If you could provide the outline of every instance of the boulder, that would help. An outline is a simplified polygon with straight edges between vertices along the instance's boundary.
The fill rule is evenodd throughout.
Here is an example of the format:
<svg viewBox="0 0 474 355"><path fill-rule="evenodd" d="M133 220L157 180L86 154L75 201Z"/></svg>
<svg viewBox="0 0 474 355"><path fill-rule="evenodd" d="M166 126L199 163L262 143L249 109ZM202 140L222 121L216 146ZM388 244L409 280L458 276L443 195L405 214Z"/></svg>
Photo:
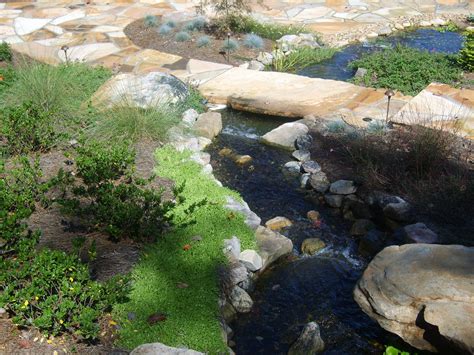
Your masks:
<svg viewBox="0 0 474 355"><path fill-rule="evenodd" d="M165 345L161 343L149 343L147 344L143 344L131 351L130 355L154 355L158 354L163 355L204 355L204 353L198 352L190 349L182 348L176 348Z"/></svg>
<svg viewBox="0 0 474 355"><path fill-rule="evenodd" d="M194 125L194 129L199 135L209 139L213 139L221 132L223 127L222 124L222 118L220 113L216 112L207 112L199 115Z"/></svg>
<svg viewBox="0 0 474 355"><path fill-rule="evenodd" d="M321 218L319 211L311 210L307 212L307 217L310 221L314 223L319 221Z"/></svg>
<svg viewBox="0 0 474 355"><path fill-rule="evenodd" d="M292 156L296 159L301 162L305 162L310 160L311 158L310 152L306 150L295 150L292 154Z"/></svg>
<svg viewBox="0 0 474 355"><path fill-rule="evenodd" d="M414 224L403 226L403 231L406 243L423 243L432 244L438 242L438 237L436 233L431 230L423 223L418 223Z"/></svg>
<svg viewBox="0 0 474 355"><path fill-rule="evenodd" d="M261 221L260 217L252 211L250 209L248 205L245 201L238 201L230 196L226 196L227 203L225 206L227 209L243 214L245 218L245 224L255 231L260 225Z"/></svg>
<svg viewBox="0 0 474 355"><path fill-rule="evenodd" d="M125 73L114 76L101 86L93 96L92 101L93 105L100 106L110 107L117 104L145 108L155 107L161 104L177 103L187 98L189 92L186 84L172 75L161 72L148 72L150 73L139 74Z"/></svg>
<svg viewBox="0 0 474 355"><path fill-rule="evenodd" d="M229 299L232 305L238 313L249 313L253 305L253 301L247 292L238 286L235 286L229 296Z"/></svg>
<svg viewBox="0 0 474 355"><path fill-rule="evenodd" d="M304 189L308 188L308 184L310 179L311 174L307 173L303 173L300 178L300 186L303 190Z"/></svg>
<svg viewBox="0 0 474 355"><path fill-rule="evenodd" d="M239 257L239 261L251 272L255 272L261 269L263 265L263 261L261 256L254 250L252 249L248 249L241 252Z"/></svg>
<svg viewBox="0 0 474 355"><path fill-rule="evenodd" d="M305 135L299 136L296 140L295 145L297 150L308 150L310 149L313 142L313 139L311 135L307 134Z"/></svg>
<svg viewBox="0 0 474 355"><path fill-rule="evenodd" d="M262 226L257 229L255 234L258 248L263 260L263 268L265 268L279 258L283 256L292 252L293 248L293 244L291 240L277 232L271 230L271 229Z"/></svg>
<svg viewBox="0 0 474 355"><path fill-rule="evenodd" d="M225 239L224 242L224 247L223 251L226 256L227 256L229 260L238 260L241 252L241 244L239 239L235 236L234 236L230 239Z"/></svg>
<svg viewBox="0 0 474 355"><path fill-rule="evenodd" d="M418 94L397 112L391 119L393 122L412 125L421 125L429 127L448 129L452 128L453 132L461 135L470 137L474 136L474 90L453 88L446 84L432 83Z"/></svg>
<svg viewBox="0 0 474 355"><path fill-rule="evenodd" d="M330 192L334 194L347 195L353 194L357 191L357 187L355 186L353 181L347 180L340 180L333 182L330 186Z"/></svg>
<svg viewBox="0 0 474 355"><path fill-rule="evenodd" d="M273 61L273 56L271 53L265 52L260 52L258 55L256 60L258 61L264 65L271 65Z"/></svg>
<svg viewBox="0 0 474 355"><path fill-rule="evenodd" d="M228 274L228 278L231 284L233 285L237 285L241 283L246 281L249 277L248 272L246 267L240 263L235 263L230 266Z"/></svg>
<svg viewBox="0 0 474 355"><path fill-rule="evenodd" d="M285 35L276 41L280 49L284 52L288 52L288 51L305 47L316 48L320 47L319 43L315 39L314 35L307 33L296 35Z"/></svg>
<svg viewBox="0 0 474 355"><path fill-rule="evenodd" d="M182 122L187 126L192 127L195 123L199 116L199 114L196 110L192 109L189 109L185 111L182 116Z"/></svg>
<svg viewBox="0 0 474 355"><path fill-rule="evenodd" d="M304 162L301 167L304 172L313 174L317 173L321 171L321 167L317 162L310 160L305 162Z"/></svg>
<svg viewBox="0 0 474 355"><path fill-rule="evenodd" d="M321 338L319 325L315 322L309 322L304 328L301 334L294 344L290 348L287 355L308 355L321 353L324 350L325 344L322 338Z"/></svg>
<svg viewBox="0 0 474 355"><path fill-rule="evenodd" d="M354 236L361 236L365 235L371 230L375 228L375 224L370 220L366 219L357 219L353 224L350 231L350 234Z"/></svg>
<svg viewBox="0 0 474 355"><path fill-rule="evenodd" d="M301 162L291 161L289 162L287 162L284 166L288 171L294 174L299 174L301 171Z"/></svg>
<svg viewBox="0 0 474 355"><path fill-rule="evenodd" d="M301 248L302 253L306 254L313 255L324 248L326 246L325 242L318 238L308 238L303 241Z"/></svg>
<svg viewBox="0 0 474 355"><path fill-rule="evenodd" d="M266 144L276 146L287 149L294 149L295 142L299 136L306 135L309 130L307 126L303 124L295 122L290 122L282 125L267 133L262 137L262 141Z"/></svg>
<svg viewBox="0 0 474 355"><path fill-rule="evenodd" d="M398 222L411 222L413 219L413 211L411 205L407 202L399 197L395 197L396 201L395 202L391 202L387 204L383 208L383 212L386 217Z"/></svg>
<svg viewBox="0 0 474 355"><path fill-rule="evenodd" d="M251 156L249 155L236 155L234 158L235 163L239 165L245 165L249 163L253 160Z"/></svg>
<svg viewBox="0 0 474 355"><path fill-rule="evenodd" d="M249 70L263 71L265 69L265 65L261 62L256 60L251 60L248 67Z"/></svg>
<svg viewBox="0 0 474 355"><path fill-rule="evenodd" d="M400 336L404 341L421 350L438 351L443 353L474 352L474 339L473 335L474 313L474 248L455 245L407 244L400 246L391 246L386 248L375 257L364 272L354 291L354 297L364 312L377 321L385 329Z"/></svg>
<svg viewBox="0 0 474 355"><path fill-rule="evenodd" d="M386 245L385 236L380 230L373 229L361 237L359 242L358 251L362 256L368 257L373 256L380 252Z"/></svg>
<svg viewBox="0 0 474 355"><path fill-rule="evenodd" d="M310 184L312 188L318 192L322 193L326 192L330 185L330 183L325 173L321 171L321 172L316 173L311 175L309 179L309 184Z"/></svg>
<svg viewBox="0 0 474 355"><path fill-rule="evenodd" d="M342 205L343 196L341 195L331 194L327 194L323 196L327 204L331 207L336 208L340 208Z"/></svg>
<svg viewBox="0 0 474 355"><path fill-rule="evenodd" d="M265 224L265 226L270 229L275 231L280 230L286 227L292 226L292 223L288 218L284 217L278 216L268 220Z"/></svg>

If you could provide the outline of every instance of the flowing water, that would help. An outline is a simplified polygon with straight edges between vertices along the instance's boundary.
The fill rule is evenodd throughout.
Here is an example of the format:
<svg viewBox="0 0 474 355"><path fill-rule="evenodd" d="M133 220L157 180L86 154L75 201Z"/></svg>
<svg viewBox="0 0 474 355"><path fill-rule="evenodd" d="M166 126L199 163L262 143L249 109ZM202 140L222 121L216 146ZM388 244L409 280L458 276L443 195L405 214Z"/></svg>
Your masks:
<svg viewBox="0 0 474 355"><path fill-rule="evenodd" d="M314 320L320 325L322 337L326 344L325 354L382 354L384 344L400 345L405 349L411 349L395 336L386 332L360 310L352 296L352 291L367 262L358 255L355 241L347 234L350 227L347 221L319 202L318 195L300 188L298 176L289 175L282 166L291 159L290 152L259 144L259 137L286 121L281 118L263 116L227 111L223 113L224 130L210 148L215 175L225 185L239 192L257 214L265 221L276 216L284 216L292 220L293 226L282 232L294 242L294 256L272 267L260 276L252 294L255 303L251 313L240 315L231 326L234 332L234 350L238 355L251 354L286 354L290 346L298 337L305 324ZM308 76L342 80L349 80L355 72L347 67L347 63L368 52L394 45L398 43L427 50L454 53L462 46L462 38L459 34L451 32L442 33L431 29L422 29L361 45L348 46L326 62L305 69L299 74ZM299 253L302 241L314 237L321 238L327 246L315 256L307 257ZM218 155L221 148L230 148L237 154L249 154L253 159L250 165L238 166L231 158ZM322 217L322 225L314 226L306 217L306 213L313 209L318 210Z"/></svg>

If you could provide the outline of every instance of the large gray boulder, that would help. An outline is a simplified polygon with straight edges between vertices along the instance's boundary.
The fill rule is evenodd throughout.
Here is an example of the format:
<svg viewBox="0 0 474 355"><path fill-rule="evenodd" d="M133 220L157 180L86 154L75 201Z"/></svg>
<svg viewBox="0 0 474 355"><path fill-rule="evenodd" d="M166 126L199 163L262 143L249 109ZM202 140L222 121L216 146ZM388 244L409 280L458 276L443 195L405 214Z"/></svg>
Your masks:
<svg viewBox="0 0 474 355"><path fill-rule="evenodd" d="M257 214L253 212L245 201L239 201L230 196L227 196L226 199L227 202L225 206L229 210L243 214L245 218L245 224L255 231L259 227L261 222L261 218Z"/></svg>
<svg viewBox="0 0 474 355"><path fill-rule="evenodd" d="M253 301L247 292L238 286L235 286L232 290L231 294L229 296L230 302L237 312L242 313L249 313L253 305Z"/></svg>
<svg viewBox="0 0 474 355"><path fill-rule="evenodd" d="M320 334L320 328L316 322L309 322L305 327L302 332L300 336L296 341L290 348L287 355L311 355L320 353L324 350L325 344Z"/></svg>
<svg viewBox="0 0 474 355"><path fill-rule="evenodd" d="M398 335L407 342L418 349L448 353L458 350L469 353L474 353L474 248L456 245L408 244L400 246L390 246L381 251L368 266L354 291L354 298L363 310L385 329Z"/></svg>
<svg viewBox="0 0 474 355"><path fill-rule="evenodd" d="M198 352L190 349L169 347L161 343L150 343L146 344L143 344L134 349L129 355L154 355L158 354L163 355L204 355L204 353Z"/></svg>
<svg viewBox="0 0 474 355"><path fill-rule="evenodd" d="M101 106L110 107L114 105L120 105L135 106L143 108L155 107L164 104L177 103L187 98L189 91L185 83L173 76L162 72L151 72L142 74L125 73L114 76L101 86L94 95L92 99L92 103L97 106Z"/></svg>
<svg viewBox="0 0 474 355"><path fill-rule="evenodd" d="M258 248L260 254L263 260L263 268L269 265L279 258L287 254L291 253L293 249L293 245L292 241L288 238L277 232L265 227L261 226L257 228L257 229L255 234Z"/></svg>
<svg viewBox="0 0 474 355"><path fill-rule="evenodd" d="M282 125L276 128L262 136L262 141L269 145L276 146L287 149L294 150L296 141L298 137L302 136L307 134L309 130L307 126L301 123L295 122L290 122Z"/></svg>

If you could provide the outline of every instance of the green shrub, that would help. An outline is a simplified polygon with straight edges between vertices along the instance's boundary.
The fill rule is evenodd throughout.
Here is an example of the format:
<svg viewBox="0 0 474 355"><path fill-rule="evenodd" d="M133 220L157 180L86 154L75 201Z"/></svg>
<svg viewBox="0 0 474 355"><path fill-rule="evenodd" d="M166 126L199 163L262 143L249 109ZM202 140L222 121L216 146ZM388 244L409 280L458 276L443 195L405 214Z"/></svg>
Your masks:
<svg viewBox="0 0 474 355"><path fill-rule="evenodd" d="M383 355L410 355L410 353L408 352L402 351L392 346L387 346L385 350Z"/></svg>
<svg viewBox="0 0 474 355"><path fill-rule="evenodd" d="M221 49L226 52L233 52L239 49L239 45L237 41L233 39L226 39L225 41L224 39Z"/></svg>
<svg viewBox="0 0 474 355"><path fill-rule="evenodd" d="M322 61L330 58L336 53L337 49L323 47L319 48L302 47L293 51L289 52L289 54L285 54L282 52L278 53L273 60L271 68L276 71L283 72L293 72L318 63Z"/></svg>
<svg viewBox="0 0 474 355"><path fill-rule="evenodd" d="M170 128L178 124L181 120L182 105L169 103L158 103L155 107L144 108L131 106L125 102L101 112L101 116L94 125L90 126L89 130L89 134L96 139L106 141L118 138L131 141L136 142L142 139L150 139L163 142L168 139L167 135Z"/></svg>
<svg viewBox="0 0 474 355"><path fill-rule="evenodd" d="M201 17L197 17L199 18L194 19L186 24L184 27L187 31L199 31L203 29L205 27L206 23L205 19Z"/></svg>
<svg viewBox="0 0 474 355"><path fill-rule="evenodd" d="M12 59L12 54L11 49L8 43L4 42L0 43L0 61L6 62L10 62Z"/></svg>
<svg viewBox="0 0 474 355"><path fill-rule="evenodd" d="M450 21L449 20L447 24L440 27L436 27L435 30L436 30L443 33L446 32L455 32L459 31L459 28L454 22Z"/></svg>
<svg viewBox="0 0 474 355"><path fill-rule="evenodd" d="M158 18L154 15L147 15L144 20L144 23L146 27L154 27L158 26Z"/></svg>
<svg viewBox="0 0 474 355"><path fill-rule="evenodd" d="M172 28L175 28L176 26L176 22L172 20L167 20L164 24Z"/></svg>
<svg viewBox="0 0 474 355"><path fill-rule="evenodd" d="M211 41L210 37L205 35L206 36L202 36L197 39L196 44L199 48L206 47L210 45Z"/></svg>
<svg viewBox="0 0 474 355"><path fill-rule="evenodd" d="M0 304L12 315L12 319L15 324L23 326L34 326L47 335L56 335L66 332L70 332L82 339L91 340L97 338L99 331L98 318L106 311L111 310L111 306L116 303L125 301L129 291L128 280L124 277L116 277L103 284L91 280L87 265L81 263L78 256L59 251L53 251L46 249L36 252L32 246L28 253L23 253L22 257L3 259L0 263L1 274L0 279Z"/></svg>
<svg viewBox="0 0 474 355"><path fill-rule="evenodd" d="M249 16L241 15L231 15L226 21L229 30L236 33L252 33L274 41L279 39L285 35L307 33L312 32L301 25L287 25L275 23L262 23ZM217 23L220 28L224 26L221 24Z"/></svg>
<svg viewBox="0 0 474 355"><path fill-rule="evenodd" d="M4 250L14 249L21 239L32 237L27 232L25 221L34 211L36 202L42 201L45 193L49 188L50 183L40 183L41 173L38 160L31 164L27 157L20 157L11 162L7 170L4 159L0 159L0 239L5 243Z"/></svg>
<svg viewBox="0 0 474 355"><path fill-rule="evenodd" d="M2 119L1 136L8 140L5 148L8 153L13 155L18 154L24 154L33 151L45 151L50 149L56 142L60 135L55 130L56 123L53 116L46 113L28 103L24 103L23 105L15 107L6 107L1 114Z"/></svg>
<svg viewBox="0 0 474 355"><path fill-rule="evenodd" d="M397 47L380 51L365 55L361 59L354 61L348 65L352 68L364 68L368 71L363 77L353 78L352 82L375 88L389 88L400 91L407 95L416 95L428 85L432 82L438 82L451 84L459 79L461 74L460 70L456 64L453 56L439 53L432 53L402 46Z"/></svg>
<svg viewBox="0 0 474 355"><path fill-rule="evenodd" d="M190 40L191 38L191 37L188 32L182 31L180 32L178 32L175 36L175 40L178 42L185 42Z"/></svg>
<svg viewBox="0 0 474 355"><path fill-rule="evenodd" d="M173 213L173 208L181 203L179 194L183 187L178 187L173 190L176 199L163 201L162 196L163 191L147 187L147 181L135 178L130 174L125 174L130 171L131 153L125 144L111 147L105 144L91 143L77 150L77 177L81 179L83 184L75 183L71 176L60 172L58 180L63 182L66 197L60 201L65 213L79 216L92 227L106 233L115 241L126 237L136 240L143 240L150 241L160 236L175 223L192 223L189 221L175 221ZM192 217L192 211L197 207L193 206L189 210L188 216Z"/></svg>
<svg viewBox="0 0 474 355"><path fill-rule="evenodd" d="M466 36L465 42L464 46L459 53L458 61L462 68L466 70L471 72L474 71L474 31L469 31Z"/></svg>
<svg viewBox="0 0 474 355"><path fill-rule="evenodd" d="M259 36L255 34L251 33L253 34L247 34L244 39L244 44L247 48L256 49L261 49L264 47L264 43L263 39Z"/></svg>

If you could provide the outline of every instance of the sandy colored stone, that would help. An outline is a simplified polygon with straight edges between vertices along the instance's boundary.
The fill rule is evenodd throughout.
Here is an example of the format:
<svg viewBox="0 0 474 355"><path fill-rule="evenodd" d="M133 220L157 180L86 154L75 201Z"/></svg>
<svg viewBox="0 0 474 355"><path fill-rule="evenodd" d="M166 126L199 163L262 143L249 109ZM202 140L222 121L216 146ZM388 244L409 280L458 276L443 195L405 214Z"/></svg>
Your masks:
<svg viewBox="0 0 474 355"><path fill-rule="evenodd" d="M266 227L271 229L272 230L280 230L286 227L288 227L292 225L292 223L289 219L285 217L278 216L269 220L265 223Z"/></svg>

